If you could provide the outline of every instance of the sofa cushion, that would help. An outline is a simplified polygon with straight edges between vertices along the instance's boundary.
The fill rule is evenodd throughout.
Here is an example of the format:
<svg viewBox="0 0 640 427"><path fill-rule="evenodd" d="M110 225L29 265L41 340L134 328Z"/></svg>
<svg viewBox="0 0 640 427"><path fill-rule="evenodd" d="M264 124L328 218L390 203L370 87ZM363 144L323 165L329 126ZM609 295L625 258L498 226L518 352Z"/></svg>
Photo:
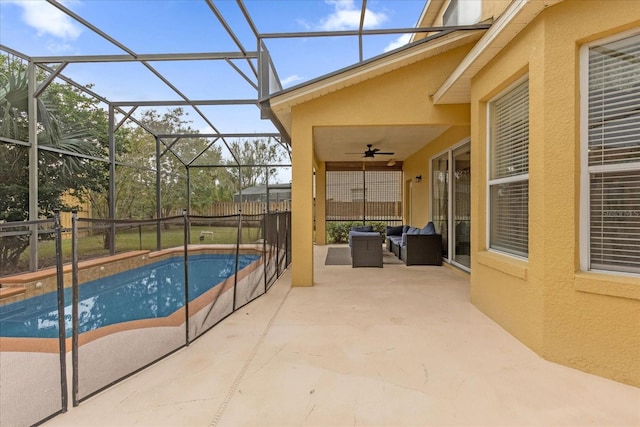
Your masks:
<svg viewBox="0 0 640 427"><path fill-rule="evenodd" d="M420 234L420 228L410 227L407 232L407 234L413 235L417 235Z"/></svg>
<svg viewBox="0 0 640 427"><path fill-rule="evenodd" d="M402 235L390 235L392 236L387 236L387 239L391 241L393 244L397 245L401 245L402 241Z"/></svg>
<svg viewBox="0 0 640 427"><path fill-rule="evenodd" d="M427 225L420 230L420 234L425 235L432 235L436 234L435 229L433 222L429 222Z"/></svg>
<svg viewBox="0 0 640 427"><path fill-rule="evenodd" d="M404 226L387 226L386 229L386 235L389 236L401 236L403 231Z"/></svg>
<svg viewBox="0 0 640 427"><path fill-rule="evenodd" d="M407 245L407 237L408 233L403 233L402 236L401 245L399 246L404 247Z"/></svg>
<svg viewBox="0 0 640 427"><path fill-rule="evenodd" d="M403 228L402 233L406 233L410 227L411 226L405 225L403 225Z"/></svg>
<svg viewBox="0 0 640 427"><path fill-rule="evenodd" d="M371 225L367 225L363 226L353 226L351 227L351 231L364 232L373 232L373 226Z"/></svg>
<svg viewBox="0 0 640 427"><path fill-rule="evenodd" d="M352 244L352 237L357 235L358 236L380 236L380 233L376 232L372 232L354 231L350 231L349 234L349 245L351 248Z"/></svg>

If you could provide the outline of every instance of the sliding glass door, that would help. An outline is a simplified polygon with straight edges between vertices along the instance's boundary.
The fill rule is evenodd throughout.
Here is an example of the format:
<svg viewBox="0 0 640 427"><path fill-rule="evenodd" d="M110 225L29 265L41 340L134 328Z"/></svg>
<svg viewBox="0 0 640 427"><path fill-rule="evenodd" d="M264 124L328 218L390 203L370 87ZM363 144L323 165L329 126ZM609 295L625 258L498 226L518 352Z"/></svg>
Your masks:
<svg viewBox="0 0 640 427"><path fill-rule="evenodd" d="M443 243L443 258L448 259L449 211L449 154L448 152L432 160L432 217L437 233L442 235Z"/></svg>
<svg viewBox="0 0 640 427"><path fill-rule="evenodd" d="M452 184L454 197L453 200L453 222L454 227L453 232L453 261L460 264L470 269L470 228L471 224L470 219L470 144L466 144L453 151L453 168Z"/></svg>
<svg viewBox="0 0 640 427"><path fill-rule="evenodd" d="M443 258L448 261L466 270L470 268L470 157L470 143L467 142L432 159L431 169L432 173L432 219L438 233L443 235Z"/></svg>

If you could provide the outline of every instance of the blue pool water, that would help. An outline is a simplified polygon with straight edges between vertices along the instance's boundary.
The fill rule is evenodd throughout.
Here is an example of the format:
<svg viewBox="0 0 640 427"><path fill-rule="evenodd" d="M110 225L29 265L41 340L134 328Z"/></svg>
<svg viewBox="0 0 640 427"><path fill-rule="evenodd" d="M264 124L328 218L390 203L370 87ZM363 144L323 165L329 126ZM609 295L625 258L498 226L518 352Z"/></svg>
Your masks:
<svg viewBox="0 0 640 427"><path fill-rule="evenodd" d="M165 317L173 313L184 305L184 258L176 257L86 283L79 286L79 334L109 325L134 320ZM53 292L0 307L0 336L11 337L24 337L57 338L58 331L57 293ZM196 298L234 274L235 270L235 254L208 254L190 256L188 261L189 273L189 302ZM66 336L70 338L72 330L71 289L67 288L64 292ZM238 268L242 269L258 259L258 255L240 255Z"/></svg>

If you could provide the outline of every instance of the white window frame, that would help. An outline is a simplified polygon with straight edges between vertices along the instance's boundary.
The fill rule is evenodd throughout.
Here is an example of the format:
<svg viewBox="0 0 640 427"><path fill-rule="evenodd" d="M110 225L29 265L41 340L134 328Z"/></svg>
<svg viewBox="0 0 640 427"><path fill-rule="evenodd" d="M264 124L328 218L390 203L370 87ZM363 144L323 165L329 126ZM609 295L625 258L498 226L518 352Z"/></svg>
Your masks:
<svg viewBox="0 0 640 427"><path fill-rule="evenodd" d="M430 157L429 160L428 169L430 173L429 198L429 218L433 219L434 216L433 205L433 170L432 166L434 160L446 154L447 154L449 174L447 178L448 182L447 186L448 196L448 216L447 239L448 243L447 252L447 256L444 260L449 263L453 264L462 269L470 273L470 268L458 263L454 261L452 256L453 252L453 243L451 238L453 235L453 225L451 219L454 206L453 205L453 182L452 178L453 152L457 149L468 144L471 149L471 138L468 137L445 149Z"/></svg>
<svg viewBox="0 0 640 427"><path fill-rule="evenodd" d="M479 22L482 14L482 0L450 0L448 5L442 17L443 26L450 26L471 25Z"/></svg>
<svg viewBox="0 0 640 427"><path fill-rule="evenodd" d="M580 235L579 239L580 253L580 271L595 272L617 275L640 275L633 272L597 269L591 268L590 254L591 250L590 213L591 208L590 193L590 182L591 174L610 172L618 172L637 171L640 167L640 162L615 164L604 166L589 166L588 146L589 106L589 52L591 47L610 43L628 37L640 35L640 30L635 29L591 42L580 47L580 169L580 218L579 227Z"/></svg>
<svg viewBox="0 0 640 427"><path fill-rule="evenodd" d="M487 251L496 253L524 260L528 260L528 247L527 250L527 256L517 253L505 251L500 249L491 247L491 228L492 224L491 211L492 207L491 202L491 190L492 186L501 184L526 181L529 182L529 173L496 179L491 179L492 157L491 142L492 144L492 122L493 118L492 111L492 107L493 103L500 99L515 88L524 83L529 81L529 76L525 75L512 84L507 88L489 100L486 105L486 174L486 222L485 226L486 236L486 245ZM527 229L527 240L529 240L529 233Z"/></svg>

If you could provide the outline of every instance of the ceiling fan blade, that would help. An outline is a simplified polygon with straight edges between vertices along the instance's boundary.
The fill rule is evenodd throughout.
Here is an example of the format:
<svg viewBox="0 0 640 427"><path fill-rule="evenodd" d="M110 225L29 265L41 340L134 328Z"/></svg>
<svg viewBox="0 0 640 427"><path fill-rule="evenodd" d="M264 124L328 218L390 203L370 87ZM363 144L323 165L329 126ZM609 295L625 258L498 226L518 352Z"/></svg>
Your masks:
<svg viewBox="0 0 640 427"><path fill-rule="evenodd" d="M343 154L349 155L353 155L357 154L362 156L364 158L375 158L376 155L393 155L396 153L392 152L382 152L377 148L373 148L372 144L367 144L367 149L363 152L356 152L358 153L350 152L346 152Z"/></svg>

